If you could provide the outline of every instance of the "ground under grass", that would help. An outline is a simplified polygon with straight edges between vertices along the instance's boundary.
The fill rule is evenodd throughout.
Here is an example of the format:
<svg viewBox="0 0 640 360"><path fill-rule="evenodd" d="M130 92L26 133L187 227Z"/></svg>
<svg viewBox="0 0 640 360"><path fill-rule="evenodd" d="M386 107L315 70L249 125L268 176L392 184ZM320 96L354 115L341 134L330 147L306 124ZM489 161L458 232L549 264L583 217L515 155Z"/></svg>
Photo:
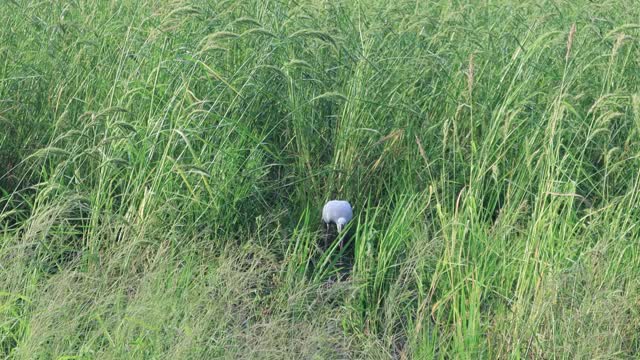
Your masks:
<svg viewBox="0 0 640 360"><path fill-rule="evenodd" d="M603 359L640 357L640 62L640 8L635 0L452 1L195 0L45 1L0 1L0 357L15 359L229 358L262 359L428 359L432 358ZM322 248L321 205L330 198L349 199L356 213L349 227L351 256Z"/></svg>

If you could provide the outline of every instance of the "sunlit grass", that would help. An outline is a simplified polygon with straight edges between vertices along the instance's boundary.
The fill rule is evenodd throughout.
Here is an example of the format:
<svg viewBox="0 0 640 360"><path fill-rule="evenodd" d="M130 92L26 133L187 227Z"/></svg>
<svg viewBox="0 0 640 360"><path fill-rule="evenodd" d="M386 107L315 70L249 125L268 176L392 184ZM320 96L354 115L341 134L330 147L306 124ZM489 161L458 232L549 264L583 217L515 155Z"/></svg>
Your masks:
<svg viewBox="0 0 640 360"><path fill-rule="evenodd" d="M193 1L38 2L17 0L0 3L0 355L10 358L273 358L401 358L636 358L640 352L640 244L638 194L640 187L640 9L633 1L520 3L506 0L470 4L448 1ZM356 215L347 228L349 254L341 254L335 242L327 247L320 209L331 198L349 199Z"/></svg>

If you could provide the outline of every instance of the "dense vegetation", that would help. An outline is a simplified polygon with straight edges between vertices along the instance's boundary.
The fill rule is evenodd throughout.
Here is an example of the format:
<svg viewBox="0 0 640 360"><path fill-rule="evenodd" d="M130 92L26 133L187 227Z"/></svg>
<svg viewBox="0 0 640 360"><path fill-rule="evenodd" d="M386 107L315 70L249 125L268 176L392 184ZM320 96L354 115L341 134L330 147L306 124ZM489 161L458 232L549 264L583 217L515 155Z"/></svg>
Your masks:
<svg viewBox="0 0 640 360"><path fill-rule="evenodd" d="M17 359L228 358L263 359L408 358L637 358L640 354L640 76L640 8L635 0L456 1L192 0L45 1L13 0L0 2L0 356ZM350 225L352 259L320 247L323 231L319 212L329 198L350 199L357 215Z"/></svg>

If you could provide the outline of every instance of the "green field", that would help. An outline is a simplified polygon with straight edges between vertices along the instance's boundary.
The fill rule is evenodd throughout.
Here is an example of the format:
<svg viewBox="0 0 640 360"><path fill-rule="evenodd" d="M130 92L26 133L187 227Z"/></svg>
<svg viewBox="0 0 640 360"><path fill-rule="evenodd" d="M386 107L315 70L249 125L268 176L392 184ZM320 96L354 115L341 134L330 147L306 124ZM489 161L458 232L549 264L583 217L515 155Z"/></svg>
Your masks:
<svg viewBox="0 0 640 360"><path fill-rule="evenodd" d="M637 0L418 0L228 0L60 1L0 0L0 358L27 359L640 359L640 7ZM341 255L337 247L321 248L325 233L320 214L325 200L348 199L354 206L355 219L348 225L351 246Z"/></svg>

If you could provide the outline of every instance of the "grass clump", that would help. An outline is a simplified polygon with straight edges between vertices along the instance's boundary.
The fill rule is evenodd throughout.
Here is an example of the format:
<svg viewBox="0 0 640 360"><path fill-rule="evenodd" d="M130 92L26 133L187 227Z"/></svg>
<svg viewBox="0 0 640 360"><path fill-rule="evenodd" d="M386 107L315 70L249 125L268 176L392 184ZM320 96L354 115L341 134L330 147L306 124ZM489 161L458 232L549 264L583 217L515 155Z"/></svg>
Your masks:
<svg viewBox="0 0 640 360"><path fill-rule="evenodd" d="M40 2L25 0L0 3L0 235L0 355L9 358L317 358L636 358L639 353L640 249L638 223L640 115L639 11L632 1L519 3L509 0L470 4L447 1L192 1ZM357 215L349 225L351 263L345 264L335 250L324 251L320 209L328 198L349 199Z"/></svg>

